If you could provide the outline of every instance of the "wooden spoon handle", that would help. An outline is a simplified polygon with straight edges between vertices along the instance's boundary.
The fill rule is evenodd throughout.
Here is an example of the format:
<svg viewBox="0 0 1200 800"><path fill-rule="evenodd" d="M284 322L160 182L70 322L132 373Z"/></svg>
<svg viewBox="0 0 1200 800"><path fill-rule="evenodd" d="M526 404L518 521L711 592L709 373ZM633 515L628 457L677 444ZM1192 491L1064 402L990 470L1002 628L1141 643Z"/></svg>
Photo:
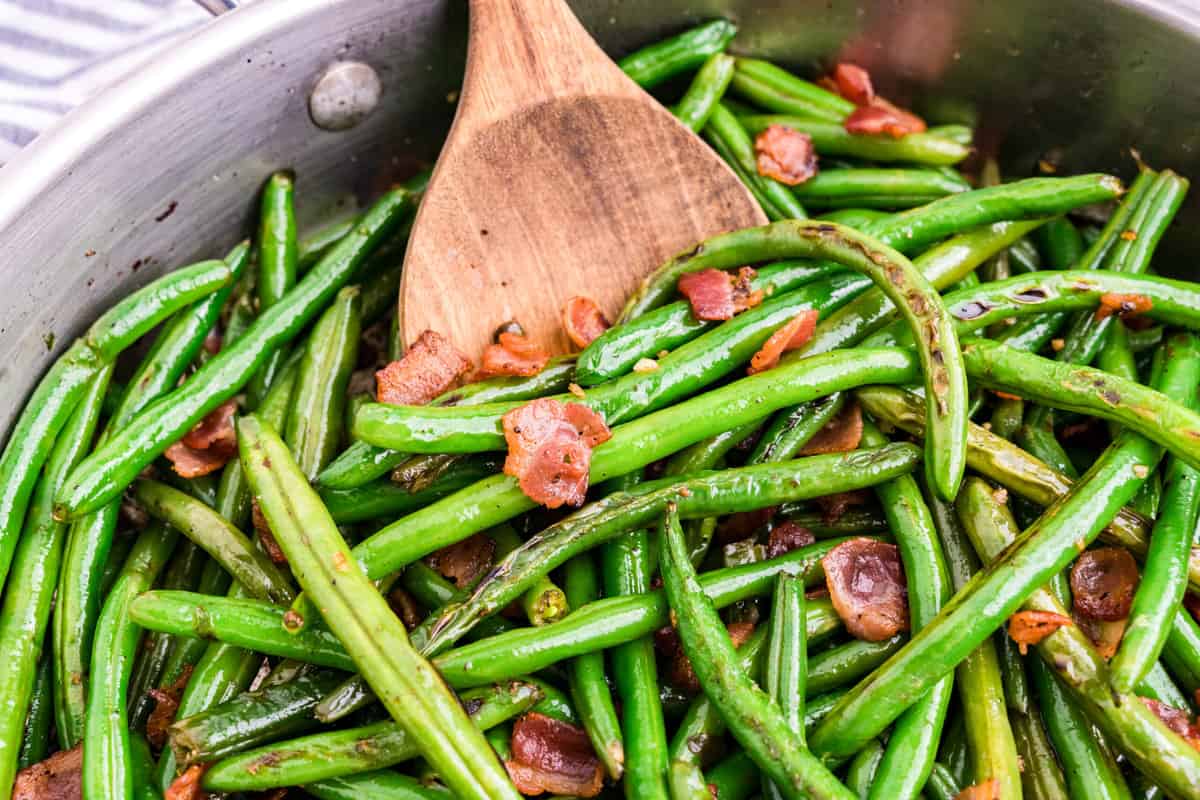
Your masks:
<svg viewBox="0 0 1200 800"><path fill-rule="evenodd" d="M469 0L470 36L464 96L479 105L473 112L489 120L510 116L514 110L533 106L554 98L579 94L630 95L640 91L599 48L563 0Z"/></svg>

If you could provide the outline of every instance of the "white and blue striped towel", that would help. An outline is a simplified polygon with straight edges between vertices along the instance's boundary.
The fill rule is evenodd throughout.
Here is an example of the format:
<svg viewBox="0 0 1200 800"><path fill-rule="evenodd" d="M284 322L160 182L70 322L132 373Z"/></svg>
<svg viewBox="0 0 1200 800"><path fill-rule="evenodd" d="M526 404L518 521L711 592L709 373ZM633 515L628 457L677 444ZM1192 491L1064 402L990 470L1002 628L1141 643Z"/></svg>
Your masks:
<svg viewBox="0 0 1200 800"><path fill-rule="evenodd" d="M181 34L211 18L192 0L0 0L0 165L77 104L146 61Z"/></svg>

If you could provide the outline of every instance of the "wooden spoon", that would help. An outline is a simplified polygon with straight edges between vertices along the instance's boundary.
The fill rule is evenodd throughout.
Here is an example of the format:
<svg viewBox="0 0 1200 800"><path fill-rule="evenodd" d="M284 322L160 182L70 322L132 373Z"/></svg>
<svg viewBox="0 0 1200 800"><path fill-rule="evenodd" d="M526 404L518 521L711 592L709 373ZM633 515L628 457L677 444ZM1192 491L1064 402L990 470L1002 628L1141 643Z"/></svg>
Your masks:
<svg viewBox="0 0 1200 800"><path fill-rule="evenodd" d="M765 216L738 178L713 151L631 80L599 49L562 0L470 0L470 39L463 93L454 123L417 216L406 255L399 307L401 332L407 344L428 328L443 334L477 362L497 327L515 319L535 341L557 353L572 347L561 329L561 306L573 295L590 296L612 320L630 291L646 273L676 253L720 232L766 223Z"/></svg>

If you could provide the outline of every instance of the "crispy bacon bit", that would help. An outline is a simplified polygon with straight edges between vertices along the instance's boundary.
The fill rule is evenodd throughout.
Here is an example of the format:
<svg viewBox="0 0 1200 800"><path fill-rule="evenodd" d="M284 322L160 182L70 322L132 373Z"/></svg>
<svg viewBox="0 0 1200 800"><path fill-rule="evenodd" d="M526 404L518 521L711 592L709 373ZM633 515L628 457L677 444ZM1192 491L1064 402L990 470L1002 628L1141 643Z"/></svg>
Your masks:
<svg viewBox="0 0 1200 800"><path fill-rule="evenodd" d="M81 781L82 759L81 744L71 749L57 752L42 761L20 770L17 774L13 785L12 800L79 800L82 795Z"/></svg>
<svg viewBox="0 0 1200 800"><path fill-rule="evenodd" d="M258 536L263 549L274 564L284 565L288 563L287 558L274 536L269 524L256 499L254 499L251 506L252 514L252 524Z"/></svg>
<svg viewBox="0 0 1200 800"><path fill-rule="evenodd" d="M596 302L591 298L583 296L574 296L567 301L563 309L563 327L568 337L576 347L584 348L606 331L611 325Z"/></svg>
<svg viewBox="0 0 1200 800"><path fill-rule="evenodd" d="M200 800L205 796L201 787L201 781L208 765L197 764L190 767L181 775L172 782L164 795L164 800Z"/></svg>
<svg viewBox="0 0 1200 800"><path fill-rule="evenodd" d="M758 135L755 140L756 161L758 174L791 186L799 185L814 177L818 173L817 158L811 137L784 125L772 124Z"/></svg>
<svg viewBox="0 0 1200 800"><path fill-rule="evenodd" d="M718 543L725 544L745 539L753 535L769 523L776 512L778 507L768 507L750 511L733 513L721 520L715 531L715 537Z"/></svg>
<svg viewBox="0 0 1200 800"><path fill-rule="evenodd" d="M228 400L207 415L180 440L167 448L165 455L172 462L174 471L182 477L191 478L209 474L219 469L237 455L237 440L233 420L237 407L236 400Z"/></svg>
<svg viewBox="0 0 1200 800"><path fill-rule="evenodd" d="M1075 614L1095 620L1110 621L1125 619L1129 614L1135 589L1139 579L1135 561L1126 549L1115 547L1104 547L1087 551L1081 554L1072 568L1070 578Z"/></svg>
<svg viewBox="0 0 1200 800"><path fill-rule="evenodd" d="M862 134L875 135L884 134L894 138L901 138L909 134L923 132L927 129L924 121L912 113L899 108L877 96L870 105L859 106L844 122L845 130L852 134Z"/></svg>
<svg viewBox="0 0 1200 800"><path fill-rule="evenodd" d="M799 455L806 456L853 451L859 446L863 430L863 421L861 411L857 402L850 402L838 414L817 432L815 436L800 450Z"/></svg>
<svg viewBox="0 0 1200 800"><path fill-rule="evenodd" d="M412 595L399 585L389 591L387 598L389 606L394 613L410 631L419 625L422 619L419 607Z"/></svg>
<svg viewBox="0 0 1200 800"><path fill-rule="evenodd" d="M483 533L477 533L456 543L440 549L428 556L426 560L429 566L451 581L461 590L473 585L491 565L495 554L495 542Z"/></svg>
<svg viewBox="0 0 1200 800"><path fill-rule="evenodd" d="M869 502L871 495L868 490L853 490L847 492L843 492L815 498L816 504L821 508L823 520L826 524L835 524L849 508L861 506Z"/></svg>
<svg viewBox="0 0 1200 800"><path fill-rule="evenodd" d="M696 318L700 320L728 320L738 313L758 305L763 299L763 291L753 291L750 282L756 274L752 268L742 266L736 276L716 269L708 269L683 275L678 281L678 290L688 301Z"/></svg>
<svg viewBox="0 0 1200 800"><path fill-rule="evenodd" d="M964 789L955 796L955 800L1001 800L998 780L991 778L981 783L969 786Z"/></svg>
<svg viewBox="0 0 1200 800"><path fill-rule="evenodd" d="M1070 617L1052 612L1035 610L1026 610L1017 612L1010 617L1008 627L1009 636L1017 643L1021 654L1026 654L1030 646L1036 645L1060 627L1074 625Z"/></svg>
<svg viewBox="0 0 1200 800"><path fill-rule="evenodd" d="M149 693L156 702L155 707L149 716L146 725L146 737L156 749L161 749L166 741L167 729L175 719L180 699L192 673L192 665L186 665L176 680L164 690L153 689Z"/></svg>
<svg viewBox="0 0 1200 800"><path fill-rule="evenodd" d="M1121 318L1130 317L1150 311L1153 307L1152 300L1146 296L1133 294L1104 293L1100 298L1100 304L1095 313L1096 319L1102 320L1114 314Z"/></svg>
<svg viewBox="0 0 1200 800"><path fill-rule="evenodd" d="M906 583L896 545L863 538L857 538L838 545L821 559L834 608L850 633L857 638L866 641L882 641L910 628Z"/></svg>
<svg viewBox="0 0 1200 800"><path fill-rule="evenodd" d="M1200 750L1200 725L1190 719L1186 711L1150 698L1141 697L1142 702L1172 731L1182 737L1194 748Z"/></svg>
<svg viewBox="0 0 1200 800"><path fill-rule="evenodd" d="M832 77L832 84L836 92L844 98L859 106L869 105L875 100L875 93L869 73L863 68L851 63L844 62L836 64Z"/></svg>
<svg viewBox="0 0 1200 800"><path fill-rule="evenodd" d="M816 541L810 530L790 520L786 520L773 527L769 535L767 546L767 554L769 558L773 558L812 544Z"/></svg>
<svg viewBox="0 0 1200 800"><path fill-rule="evenodd" d="M512 758L504 763L516 787L522 794L532 796L547 792L558 795L572 795L580 797L595 797L602 789L602 766L595 754L586 732L580 727L532 711L521 717L513 726L511 741Z"/></svg>
<svg viewBox="0 0 1200 800"><path fill-rule="evenodd" d="M655 644L658 651L669 663L667 670L667 680L672 686L691 694L699 693L701 688L690 661L684 652L676 630L673 626L667 625L655 632ZM741 621L727 624L727 629L734 647L739 648L748 640L755 630L753 622Z"/></svg>
<svg viewBox="0 0 1200 800"><path fill-rule="evenodd" d="M207 333L203 343L203 347L206 352L213 355L219 353L223 342L223 337L221 331L215 326Z"/></svg>
<svg viewBox="0 0 1200 800"><path fill-rule="evenodd" d="M543 369L550 359L550 354L538 344L529 338L520 334L505 332L498 336L498 343L490 345L485 349L477 379L499 376L518 376L527 377L535 375Z"/></svg>
<svg viewBox="0 0 1200 800"><path fill-rule="evenodd" d="M1116 654L1128 623L1127 619L1112 621L1106 621L1091 619L1077 614L1076 624L1088 638L1101 656L1105 659L1110 659Z"/></svg>
<svg viewBox="0 0 1200 800"><path fill-rule="evenodd" d="M417 339L400 360L392 362L376 373L377 393L377 402L398 405L419 405L429 402L442 393L452 388L472 370L472 362L444 337L434 331L425 330Z"/></svg>
<svg viewBox="0 0 1200 800"><path fill-rule="evenodd" d="M592 449L610 438L611 433L600 416L586 406L574 403L564 403L548 398L540 398L505 414L502 419L508 451L504 467L505 474L516 477L523 492L534 501L553 509L566 504L578 507L585 500Z"/></svg>
<svg viewBox="0 0 1200 800"><path fill-rule="evenodd" d="M752 357L747 372L752 375L771 369L777 366L784 352L800 348L810 340L815 330L819 312L813 309L807 309L799 313L773 333L762 346Z"/></svg>

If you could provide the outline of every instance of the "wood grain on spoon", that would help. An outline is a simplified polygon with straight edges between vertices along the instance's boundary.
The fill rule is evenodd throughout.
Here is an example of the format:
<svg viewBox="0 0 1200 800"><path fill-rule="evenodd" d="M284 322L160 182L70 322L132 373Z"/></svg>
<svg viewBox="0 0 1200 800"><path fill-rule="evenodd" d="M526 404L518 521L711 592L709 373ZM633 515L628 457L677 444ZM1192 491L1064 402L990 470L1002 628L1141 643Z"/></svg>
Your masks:
<svg viewBox="0 0 1200 800"><path fill-rule="evenodd" d="M561 0L470 0L470 42L462 97L457 115L416 220L408 249L400 295L401 331L410 343L425 329L437 329L477 361L497 326L516 319L535 340L558 353L571 347L561 328L560 309L569 296L592 296L612 319L638 280L668 257L714 234L767 222L753 198L720 158L623 73L593 41Z"/></svg>

